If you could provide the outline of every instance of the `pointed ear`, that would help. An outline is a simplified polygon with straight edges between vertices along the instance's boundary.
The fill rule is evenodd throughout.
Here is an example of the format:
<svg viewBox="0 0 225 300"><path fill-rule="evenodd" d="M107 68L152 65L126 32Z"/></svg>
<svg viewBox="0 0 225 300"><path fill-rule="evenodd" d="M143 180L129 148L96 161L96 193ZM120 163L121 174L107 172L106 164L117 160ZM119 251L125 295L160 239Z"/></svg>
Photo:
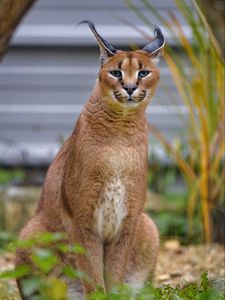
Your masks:
<svg viewBox="0 0 225 300"><path fill-rule="evenodd" d="M102 66L110 57L111 57L116 54L117 50L99 35L95 28L94 24L90 21L86 20L82 20L78 25L83 24L88 24L88 25L92 31L95 37L100 49L101 54L100 58Z"/></svg>
<svg viewBox="0 0 225 300"><path fill-rule="evenodd" d="M142 49L143 51L147 52L147 53L150 57L154 63L158 63L160 55L162 55L164 46L165 44L165 40L163 35L159 27L156 27L154 31L155 37L153 40Z"/></svg>

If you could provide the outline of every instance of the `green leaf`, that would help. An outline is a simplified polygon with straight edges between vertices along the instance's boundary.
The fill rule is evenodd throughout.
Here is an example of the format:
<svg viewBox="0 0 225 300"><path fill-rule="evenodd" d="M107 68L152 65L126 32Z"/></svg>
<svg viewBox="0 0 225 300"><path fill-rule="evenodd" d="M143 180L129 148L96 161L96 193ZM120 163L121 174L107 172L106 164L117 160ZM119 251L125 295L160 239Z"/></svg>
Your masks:
<svg viewBox="0 0 225 300"><path fill-rule="evenodd" d="M38 248L33 250L32 259L32 260L35 264L43 273L47 273L52 270L54 266L58 263L59 260L52 250L48 249L42 249Z"/></svg>
<svg viewBox="0 0 225 300"><path fill-rule="evenodd" d="M202 291L206 291L208 289L209 285L208 273L206 272L204 272L201 276L201 289Z"/></svg>
<svg viewBox="0 0 225 300"><path fill-rule="evenodd" d="M67 286L65 282L57 278L50 278L48 281L46 286L42 291L43 296L50 300L67 300Z"/></svg>
<svg viewBox="0 0 225 300"><path fill-rule="evenodd" d="M22 281L22 289L24 294L29 297L30 296L36 292L40 290L43 285L43 284L40 278L36 277L31 277Z"/></svg>
<svg viewBox="0 0 225 300"><path fill-rule="evenodd" d="M64 266L62 270L63 274L68 277L70 278L77 279L82 279L86 278L86 277L85 273L82 272L73 268L71 265L67 265L69 266Z"/></svg>
<svg viewBox="0 0 225 300"><path fill-rule="evenodd" d="M68 245L70 244L59 244L58 246L57 244L57 249L64 253L70 253L68 252L79 254L86 254L86 250L81 246L78 244Z"/></svg>
<svg viewBox="0 0 225 300"><path fill-rule="evenodd" d="M21 265L17 267L15 267L15 268L11 270L7 270L0 273L0 279L15 279L20 278L24 276L29 274L30 270L30 267L27 265Z"/></svg>

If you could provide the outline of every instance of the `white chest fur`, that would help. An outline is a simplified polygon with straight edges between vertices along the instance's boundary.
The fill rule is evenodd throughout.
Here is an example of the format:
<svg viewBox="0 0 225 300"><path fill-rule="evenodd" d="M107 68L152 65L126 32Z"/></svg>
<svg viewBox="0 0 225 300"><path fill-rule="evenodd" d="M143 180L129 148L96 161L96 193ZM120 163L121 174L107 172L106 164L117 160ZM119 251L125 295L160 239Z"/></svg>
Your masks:
<svg viewBox="0 0 225 300"><path fill-rule="evenodd" d="M125 187L121 181L119 177L114 177L107 183L100 198L97 206L94 213L96 228L96 230L102 240L109 241L113 239L120 231L123 219L127 216L126 199L126 194Z"/></svg>

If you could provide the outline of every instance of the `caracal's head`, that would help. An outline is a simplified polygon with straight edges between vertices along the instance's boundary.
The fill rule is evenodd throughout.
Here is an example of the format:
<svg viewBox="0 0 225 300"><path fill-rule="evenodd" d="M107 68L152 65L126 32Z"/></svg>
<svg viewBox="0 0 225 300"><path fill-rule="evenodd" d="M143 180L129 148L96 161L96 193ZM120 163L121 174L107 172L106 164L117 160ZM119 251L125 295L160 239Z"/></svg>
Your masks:
<svg viewBox="0 0 225 300"><path fill-rule="evenodd" d="M131 51L125 51L117 50L98 34L93 23L85 20L80 23L87 23L94 34L100 49L101 55L101 67L99 73L99 82L102 99L110 106L116 109L130 109L140 107L146 107L155 91L159 77L159 70L157 67L157 63L165 43L163 34L158 27L155 30L155 38L141 50Z"/></svg>

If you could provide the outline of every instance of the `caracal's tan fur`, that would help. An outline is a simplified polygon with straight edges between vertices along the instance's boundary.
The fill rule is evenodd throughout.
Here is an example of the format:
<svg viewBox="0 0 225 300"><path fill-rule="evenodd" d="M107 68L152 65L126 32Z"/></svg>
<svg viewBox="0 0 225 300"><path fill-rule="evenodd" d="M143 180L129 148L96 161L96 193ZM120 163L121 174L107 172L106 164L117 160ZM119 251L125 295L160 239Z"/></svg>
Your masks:
<svg viewBox="0 0 225 300"><path fill-rule="evenodd" d="M102 56L102 64L97 82L90 97L82 111L72 134L64 144L48 170L40 201L35 215L23 229L19 238L26 239L35 233L44 232L66 232L68 236L68 242L81 244L87 251L87 255L73 255L61 257L61 264L71 263L76 268L86 273L90 280L81 283L69 281L69 291L71 299L82 299L88 296L97 286L101 286L107 292L113 285L126 282L134 287L139 287L143 286L148 277L152 275L155 267L159 243L158 231L152 220L142 212L146 195L147 158L148 150L148 128L145 110L156 88L159 77L159 71L154 61L157 56L142 50L128 52L122 51L110 52L97 36ZM24 250L18 250L16 259L17 264L30 263L29 253ZM135 84L136 88L130 101L128 93L125 89ZM118 79L111 74L112 70L120 70L123 77ZM149 74L143 78L137 78L140 70L148 70Z"/></svg>

